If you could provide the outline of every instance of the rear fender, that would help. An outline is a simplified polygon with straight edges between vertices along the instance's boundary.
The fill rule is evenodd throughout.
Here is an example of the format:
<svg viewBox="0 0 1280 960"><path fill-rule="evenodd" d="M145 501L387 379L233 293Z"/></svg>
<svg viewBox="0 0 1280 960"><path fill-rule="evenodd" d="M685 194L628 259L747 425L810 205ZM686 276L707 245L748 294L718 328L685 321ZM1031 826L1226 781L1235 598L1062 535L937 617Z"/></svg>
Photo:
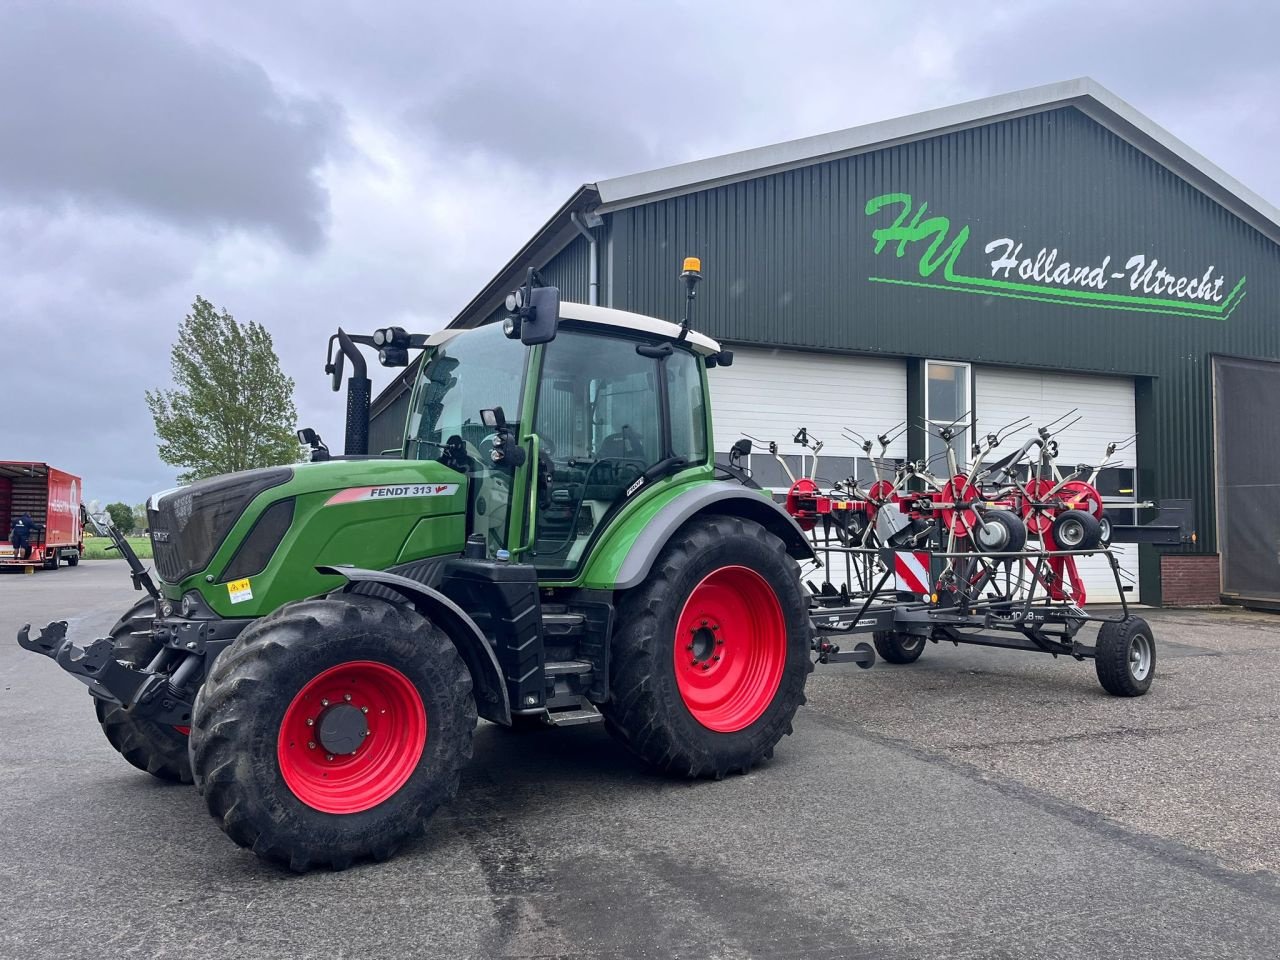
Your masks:
<svg viewBox="0 0 1280 960"><path fill-rule="evenodd" d="M485 636L473 619L457 604L442 593L422 583L393 573L349 567L321 566L316 568L320 573L341 576L348 581L342 592L349 592L361 584L377 585L408 600L418 611L446 632L466 664L472 677L478 714L482 718L509 726L511 722L510 702L499 664Z"/></svg>
<svg viewBox="0 0 1280 960"><path fill-rule="evenodd" d="M664 505L634 540L617 571L614 589L628 589L639 585L648 575L653 563L661 549L681 525L698 515L727 515L755 521L779 537L785 544L788 554L798 560L813 559L813 550L804 532L790 515L768 496L734 482L716 481L694 485Z"/></svg>

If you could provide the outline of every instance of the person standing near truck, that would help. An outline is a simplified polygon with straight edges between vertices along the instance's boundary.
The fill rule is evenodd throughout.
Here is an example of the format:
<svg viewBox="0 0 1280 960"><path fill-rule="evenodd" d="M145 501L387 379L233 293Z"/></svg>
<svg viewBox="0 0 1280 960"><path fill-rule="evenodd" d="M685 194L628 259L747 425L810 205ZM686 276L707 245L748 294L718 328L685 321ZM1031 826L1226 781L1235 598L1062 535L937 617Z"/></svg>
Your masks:
<svg viewBox="0 0 1280 960"><path fill-rule="evenodd" d="M10 542L13 548L15 559L29 559L31 551L30 537L35 525L31 517L24 513L13 522L10 538Z"/></svg>

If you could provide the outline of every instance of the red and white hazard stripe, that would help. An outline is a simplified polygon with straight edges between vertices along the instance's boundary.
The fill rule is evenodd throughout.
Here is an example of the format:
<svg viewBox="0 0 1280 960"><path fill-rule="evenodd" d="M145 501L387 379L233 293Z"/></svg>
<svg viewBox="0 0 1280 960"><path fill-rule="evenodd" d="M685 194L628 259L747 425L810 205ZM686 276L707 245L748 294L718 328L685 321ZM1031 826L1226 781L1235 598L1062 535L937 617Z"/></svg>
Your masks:
<svg viewBox="0 0 1280 960"><path fill-rule="evenodd" d="M930 554L926 551L895 551L894 558L895 588L898 592L907 592L918 595L927 595L931 592L930 587L929 564Z"/></svg>

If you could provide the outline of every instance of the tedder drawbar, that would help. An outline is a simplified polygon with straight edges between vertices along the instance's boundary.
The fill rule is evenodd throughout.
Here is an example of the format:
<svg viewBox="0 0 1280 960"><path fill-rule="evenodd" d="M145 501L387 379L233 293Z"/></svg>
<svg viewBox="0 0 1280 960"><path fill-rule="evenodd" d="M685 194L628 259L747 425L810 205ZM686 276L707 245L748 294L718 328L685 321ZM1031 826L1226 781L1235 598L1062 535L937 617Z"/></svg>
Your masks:
<svg viewBox="0 0 1280 960"><path fill-rule="evenodd" d="M805 589L800 566L822 558L804 528L828 500L809 488L779 506L737 466L714 463L708 378L734 358L717 342L689 328L700 264L692 257L684 265L685 317L680 324L596 306L565 303L533 273L508 299L506 321L422 336L393 327L365 336L337 330L326 365L336 391L348 367L346 453L333 456L314 430L299 431L311 461L220 476L157 494L148 503L154 577L115 533L142 597L103 638L80 646L61 620L17 639L88 685L103 732L127 761L161 779L195 783L216 823L236 843L295 870L389 857L457 792L479 716L503 727L602 723L626 748L655 768L679 776L719 778L764 762L791 727L815 659L833 660L838 636L874 625L885 655L940 636L967 635L976 623L1025 634L1037 646L1086 655L1071 639L1085 616L1061 579L1071 560L1062 512L1038 552L981 525L992 516L968 487L925 495L880 487L873 518L879 539L856 544L852 526L836 548L914 558L933 529L930 590L905 596ZM403 366L419 351L402 446L390 455L368 456L369 384L362 348L373 348L386 366ZM1134 695L1149 684L1155 649L1145 623L1129 616L1104 627L1112 689ZM1000 497L1038 509L1065 494L1012 479ZM1033 587L1017 594L997 585L1029 562ZM870 666L875 651L863 642L843 655Z"/></svg>

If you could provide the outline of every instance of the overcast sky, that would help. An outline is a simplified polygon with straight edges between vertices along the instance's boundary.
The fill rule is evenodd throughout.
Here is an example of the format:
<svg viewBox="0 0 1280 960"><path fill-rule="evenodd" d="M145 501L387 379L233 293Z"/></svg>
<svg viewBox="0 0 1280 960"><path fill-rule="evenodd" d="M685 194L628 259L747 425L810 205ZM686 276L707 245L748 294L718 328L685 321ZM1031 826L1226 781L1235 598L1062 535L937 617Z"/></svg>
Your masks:
<svg viewBox="0 0 1280 960"><path fill-rule="evenodd" d="M286 372L296 380L299 417L341 448L342 396L330 393L322 369L325 340L339 323L362 331L392 322L423 333L443 327L580 183L836 129L1077 76L1090 75L1269 200L1280 201L1280 57L1280 7L1272 2L1065 2L971 3L555 2L464 3L221 0L210 3L0 1L0 459L40 459L84 476L88 498L137 502L172 483L176 471L160 462L142 390L165 385L175 328L197 294L272 331Z"/></svg>

